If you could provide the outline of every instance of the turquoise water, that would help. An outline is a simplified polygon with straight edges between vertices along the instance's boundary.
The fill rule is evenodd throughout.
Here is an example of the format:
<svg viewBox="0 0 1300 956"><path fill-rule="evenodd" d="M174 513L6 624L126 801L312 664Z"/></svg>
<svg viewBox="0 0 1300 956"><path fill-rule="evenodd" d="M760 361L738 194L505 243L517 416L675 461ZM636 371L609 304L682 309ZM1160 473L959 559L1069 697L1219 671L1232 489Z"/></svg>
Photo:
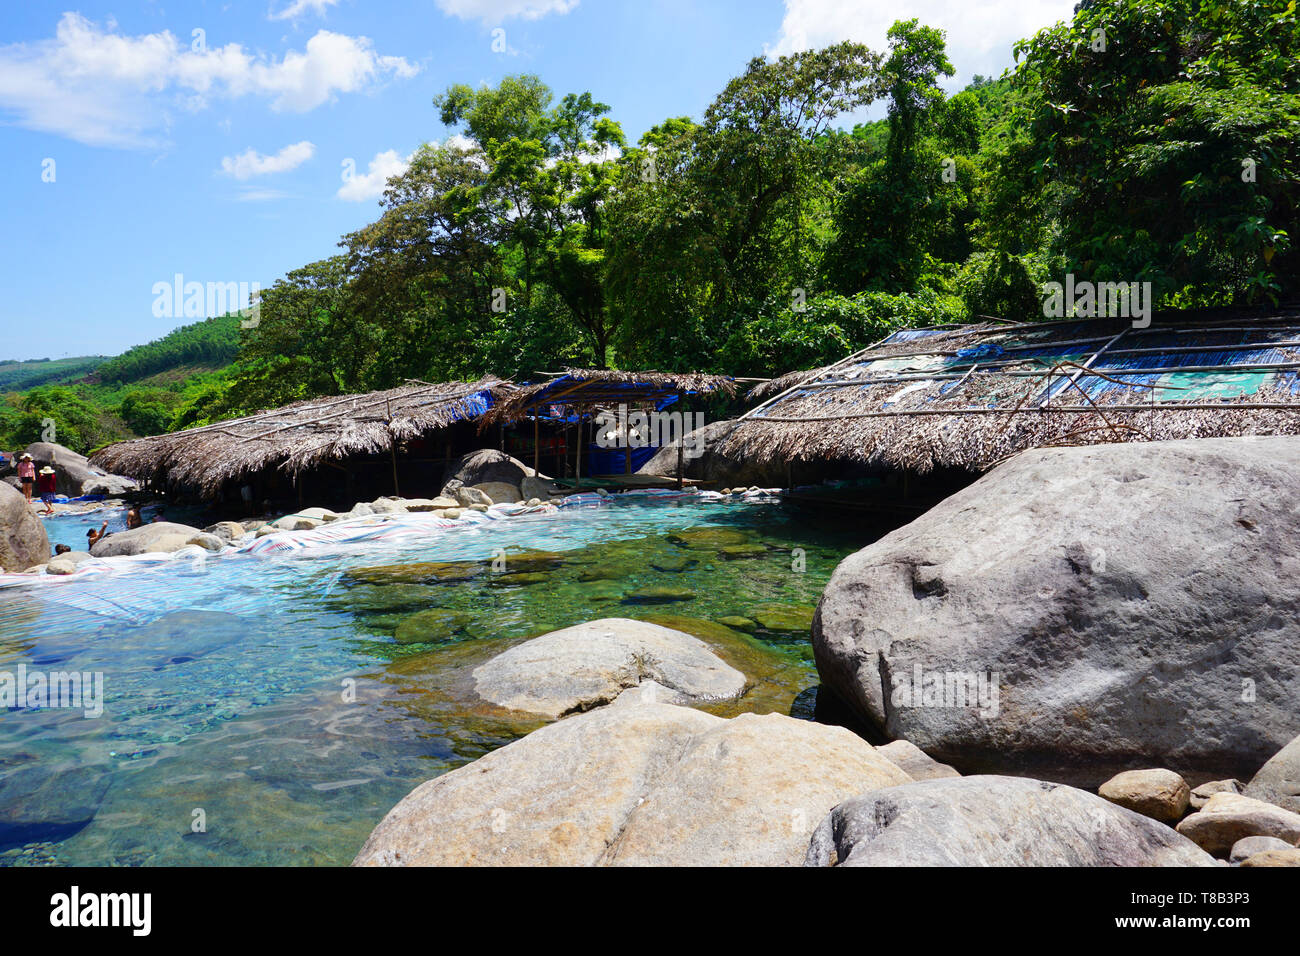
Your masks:
<svg viewBox="0 0 1300 956"><path fill-rule="evenodd" d="M346 864L381 817L414 786L528 732L538 724L484 706L466 687L467 670L520 639L601 616L653 619L695 632L752 677L754 690L731 709L800 711L816 681L807 641L807 622L825 580L842 557L866 542L850 529L817 527L774 504L688 502L630 503L507 519L433 535L419 546L353 545L282 556L233 556L143 568L81 581L0 592L0 669L103 673L103 714L95 719L69 709L0 709L0 864Z"/></svg>

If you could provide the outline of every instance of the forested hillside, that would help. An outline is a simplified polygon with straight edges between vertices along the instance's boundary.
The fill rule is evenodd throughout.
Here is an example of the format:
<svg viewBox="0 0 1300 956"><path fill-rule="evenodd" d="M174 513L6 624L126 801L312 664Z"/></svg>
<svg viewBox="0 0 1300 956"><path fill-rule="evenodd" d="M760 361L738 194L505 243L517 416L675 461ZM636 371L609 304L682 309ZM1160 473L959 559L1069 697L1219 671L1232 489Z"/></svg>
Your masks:
<svg viewBox="0 0 1300 956"><path fill-rule="evenodd" d="M721 90L700 117L668 116L631 143L597 89L558 96L536 75L507 76L496 86L453 85L437 96L423 121L430 140L388 185L375 221L342 238L340 254L293 270L262 294L260 325L241 332L230 322L189 327L101 366L101 385L76 392L137 434L197 424L315 396L393 387L406 379L473 379L487 373L523 378L567 365L771 375L832 361L898 327L963 321L979 316L1041 320L1043 285L1070 275L1095 282L1150 283L1157 308L1265 304L1300 299L1300 36L1295 1L1089 0L1071 18L1017 44L1015 67L999 78L979 77L951 96L942 85L956 73L942 32L910 19L894 24L881 51L850 42L775 59L756 57ZM159 383L164 370L190 363L206 370L181 382ZM7 409L9 425L33 403L51 409L39 390ZM873 105L884 120L852 126Z"/></svg>
<svg viewBox="0 0 1300 956"><path fill-rule="evenodd" d="M0 364L0 390L6 393L0 403L0 449L20 448L49 434L55 441L82 452L116 439L162 433L174 428L178 409L191 405L202 392L221 380L238 351L241 315L233 314L204 320L174 330L156 341L132 348L118 357ZM13 364L12 377L3 377Z"/></svg>
<svg viewBox="0 0 1300 956"><path fill-rule="evenodd" d="M699 117L668 117L631 143L597 90L556 96L536 75L509 76L495 87L452 86L434 100L431 116L471 145L426 145L386 190L377 221L343 238L341 255L293 270L264 294L261 326L247 334L230 378L213 384L177 420L189 424L311 396L393 386L407 377L435 380L482 375L526 376L568 364L766 375L833 360L902 324L942 323L988 314L1027 321L1042 317L1041 285L1070 273L1081 279L1151 283L1157 306L1261 304L1300 296L1300 150L1300 51L1295 4L1185 0L1094 0L1073 17L1018 44L1016 68L947 96L940 84L955 73L943 33L912 20L895 24L882 51L850 43L775 59L754 58ZM845 130L847 119L874 104L885 105L887 119Z"/></svg>
<svg viewBox="0 0 1300 956"><path fill-rule="evenodd" d="M0 361L0 392L20 391L52 382L61 382L83 377L93 372L108 359L103 356L82 356L59 359L13 360Z"/></svg>
<svg viewBox="0 0 1300 956"><path fill-rule="evenodd" d="M122 355L104 362L98 369L98 377L102 383L121 385L175 370L195 367L222 368L234 360L239 348L240 315L233 314L208 319L181 327L155 341L131 349Z"/></svg>

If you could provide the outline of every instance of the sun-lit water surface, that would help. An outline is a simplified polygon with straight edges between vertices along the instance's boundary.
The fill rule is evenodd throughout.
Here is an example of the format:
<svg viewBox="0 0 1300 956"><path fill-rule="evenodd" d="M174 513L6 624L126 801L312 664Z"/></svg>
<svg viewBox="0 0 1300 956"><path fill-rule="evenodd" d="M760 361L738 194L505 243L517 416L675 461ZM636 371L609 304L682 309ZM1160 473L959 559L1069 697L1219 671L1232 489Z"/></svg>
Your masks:
<svg viewBox="0 0 1300 956"><path fill-rule="evenodd" d="M466 684L468 670L519 639L603 616L651 619L696 633L749 675L755 686L743 701L718 710L798 711L816 680L806 633L812 609L835 564L867 540L852 528L818 526L776 504L641 501L506 519L434 534L422 545L350 545L282 556L227 556L192 565L184 561L67 583L0 592L0 670L103 672L103 715L93 720L71 710L0 709L0 864L346 864L390 806L422 781L460 765L538 726L481 704Z"/></svg>

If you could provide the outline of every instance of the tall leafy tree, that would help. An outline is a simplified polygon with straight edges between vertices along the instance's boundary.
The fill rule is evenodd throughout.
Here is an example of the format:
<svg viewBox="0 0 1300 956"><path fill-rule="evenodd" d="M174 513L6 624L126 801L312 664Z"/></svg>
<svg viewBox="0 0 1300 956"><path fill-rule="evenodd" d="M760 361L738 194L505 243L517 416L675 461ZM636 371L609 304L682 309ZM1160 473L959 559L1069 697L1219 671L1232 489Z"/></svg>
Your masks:
<svg viewBox="0 0 1300 956"><path fill-rule="evenodd" d="M1300 266L1295 249L1300 181L1300 39L1295 2L1184 0L1095 0L1080 7L1074 18L1017 45L1016 81L1026 98L1021 133L1005 149L1006 176L994 188L990 216L1037 223L1040 236L1066 256L1068 268L1096 280L1152 281L1168 302L1187 304L1276 299L1300 292Z"/></svg>

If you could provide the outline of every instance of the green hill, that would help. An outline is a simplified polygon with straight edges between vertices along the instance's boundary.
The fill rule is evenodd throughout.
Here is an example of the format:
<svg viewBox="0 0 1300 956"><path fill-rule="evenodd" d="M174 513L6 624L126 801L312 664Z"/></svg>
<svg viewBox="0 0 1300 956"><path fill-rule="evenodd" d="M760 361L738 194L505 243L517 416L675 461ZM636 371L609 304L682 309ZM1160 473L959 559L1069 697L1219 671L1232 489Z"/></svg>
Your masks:
<svg viewBox="0 0 1300 956"><path fill-rule="evenodd" d="M131 348L119 356L0 363L0 448L18 448L40 439L52 421L58 442L83 453L108 442L168 431L175 426L178 413L202 396L221 389L228 368L238 352L241 315L233 314L199 321L177 329L149 343Z"/></svg>
<svg viewBox="0 0 1300 956"><path fill-rule="evenodd" d="M58 359L20 360L0 360L0 393L22 391L48 384L58 384L86 377L109 360L104 356L84 356Z"/></svg>
<svg viewBox="0 0 1300 956"><path fill-rule="evenodd" d="M97 369L99 381L107 385L121 385L159 377L174 380L179 376L167 374L192 368L207 371L223 368L235 359L239 345L240 315L236 313L207 319L181 327L156 340L133 348L119 356L106 361Z"/></svg>

